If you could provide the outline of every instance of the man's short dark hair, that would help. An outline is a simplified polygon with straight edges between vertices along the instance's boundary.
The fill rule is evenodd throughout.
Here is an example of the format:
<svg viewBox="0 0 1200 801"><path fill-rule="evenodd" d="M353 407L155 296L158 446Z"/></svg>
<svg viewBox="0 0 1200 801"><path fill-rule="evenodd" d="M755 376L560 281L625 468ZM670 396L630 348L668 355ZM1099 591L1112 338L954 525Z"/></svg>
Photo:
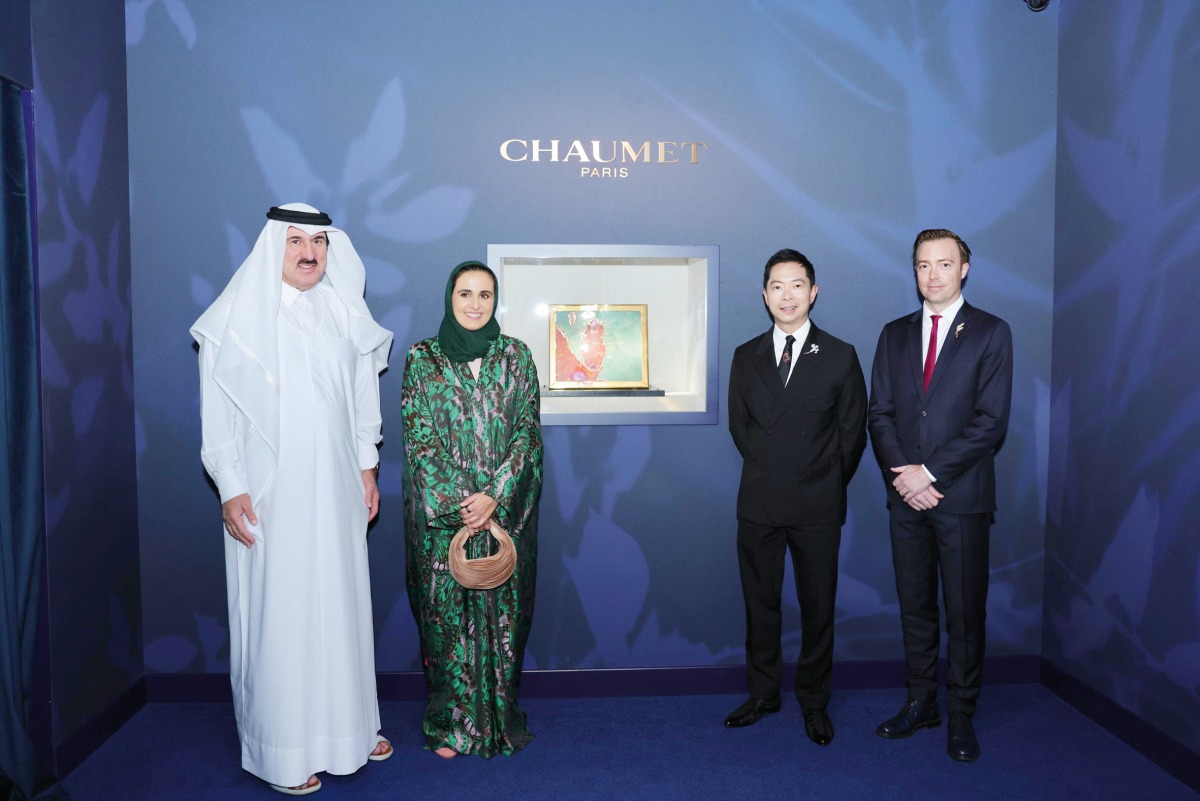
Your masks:
<svg viewBox="0 0 1200 801"><path fill-rule="evenodd" d="M971 251L966 242L952 231L945 229L927 229L920 232L914 242L912 250L912 259L913 267L917 267L917 249L924 243L946 239L953 240L958 247L962 263L970 263Z"/></svg>
<svg viewBox="0 0 1200 801"><path fill-rule="evenodd" d="M793 249L784 248L778 251L769 258L764 269L763 280L763 289L765 290L769 282L771 271L775 264L793 262L798 263L804 268L811 286L815 284L815 270L811 262L801 253Z"/></svg>

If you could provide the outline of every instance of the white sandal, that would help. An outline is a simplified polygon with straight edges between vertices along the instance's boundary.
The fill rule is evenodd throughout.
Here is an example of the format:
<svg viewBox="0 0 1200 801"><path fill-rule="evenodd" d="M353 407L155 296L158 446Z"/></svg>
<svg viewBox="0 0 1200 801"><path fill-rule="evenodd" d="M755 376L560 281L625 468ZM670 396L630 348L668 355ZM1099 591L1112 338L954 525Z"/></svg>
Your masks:
<svg viewBox="0 0 1200 801"><path fill-rule="evenodd" d="M296 787L290 787L272 784L268 784L272 789L287 795L300 796L311 794L319 791L323 786L318 778L315 784L306 783ZM309 782L316 778L315 775L310 777Z"/></svg>
<svg viewBox="0 0 1200 801"><path fill-rule="evenodd" d="M386 744L387 750L381 754L376 754L372 752L368 757L368 760L377 762L381 762L390 758L394 753L394 749L389 740L380 735L378 737L377 744Z"/></svg>

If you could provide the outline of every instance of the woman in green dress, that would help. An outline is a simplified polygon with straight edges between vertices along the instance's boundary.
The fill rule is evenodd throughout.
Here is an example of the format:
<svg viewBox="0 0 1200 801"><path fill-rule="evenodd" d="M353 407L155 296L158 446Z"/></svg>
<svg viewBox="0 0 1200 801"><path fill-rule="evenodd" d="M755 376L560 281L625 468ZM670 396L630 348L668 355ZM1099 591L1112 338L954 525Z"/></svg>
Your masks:
<svg viewBox="0 0 1200 801"><path fill-rule="evenodd" d="M445 293L445 314L437 336L415 344L408 353L403 382L402 401L405 452L406 585L419 632L429 700L423 719L425 747L448 759L462 752L484 756L516 753L532 739L515 695L534 605L538 506L542 480L539 385L530 351L522 341L501 334L494 315L498 295L495 274L479 261L459 263L451 274ZM448 567L450 538L464 525L476 533L467 543L468 558L490 555L498 546L487 529L492 518L511 535L517 550L517 564L510 579L493 590L467 590L452 578Z"/></svg>

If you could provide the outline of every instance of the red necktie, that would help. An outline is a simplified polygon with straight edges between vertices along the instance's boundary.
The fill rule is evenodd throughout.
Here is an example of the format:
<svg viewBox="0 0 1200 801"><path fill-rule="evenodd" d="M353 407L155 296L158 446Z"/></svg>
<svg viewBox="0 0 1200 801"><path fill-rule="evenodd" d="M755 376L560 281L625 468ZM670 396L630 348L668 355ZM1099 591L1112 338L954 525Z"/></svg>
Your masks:
<svg viewBox="0 0 1200 801"><path fill-rule="evenodd" d="M927 353L924 365L924 389L927 393L934 370L937 358L938 321L942 315L931 315L932 324Z"/></svg>

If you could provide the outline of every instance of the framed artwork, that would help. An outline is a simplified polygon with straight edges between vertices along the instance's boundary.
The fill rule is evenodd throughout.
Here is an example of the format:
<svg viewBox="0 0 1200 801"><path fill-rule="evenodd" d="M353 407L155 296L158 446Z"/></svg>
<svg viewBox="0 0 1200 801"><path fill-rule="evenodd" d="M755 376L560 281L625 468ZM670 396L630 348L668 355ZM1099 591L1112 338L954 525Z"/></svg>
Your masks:
<svg viewBox="0 0 1200 801"><path fill-rule="evenodd" d="M719 248L715 245L563 244L544 243L492 244L487 245L487 261L504 291L495 313L504 333L524 341L529 348L539 377L542 426L718 424L719 420L718 333ZM644 345L620 347L629 371L613 372L578 369L566 356L572 345L582 350L581 318L585 313L602 314L601 310L653 310L642 331ZM618 364L615 327L605 326L605 367L615 370ZM567 344L561 369L556 357L557 323L561 322ZM556 322L551 307L568 312ZM574 326L568 314L575 312ZM574 361L584 363L577 352ZM597 381L587 378L594 371Z"/></svg>
<svg viewBox="0 0 1200 801"><path fill-rule="evenodd" d="M549 389L649 389L649 364L647 304L558 304L549 306Z"/></svg>

